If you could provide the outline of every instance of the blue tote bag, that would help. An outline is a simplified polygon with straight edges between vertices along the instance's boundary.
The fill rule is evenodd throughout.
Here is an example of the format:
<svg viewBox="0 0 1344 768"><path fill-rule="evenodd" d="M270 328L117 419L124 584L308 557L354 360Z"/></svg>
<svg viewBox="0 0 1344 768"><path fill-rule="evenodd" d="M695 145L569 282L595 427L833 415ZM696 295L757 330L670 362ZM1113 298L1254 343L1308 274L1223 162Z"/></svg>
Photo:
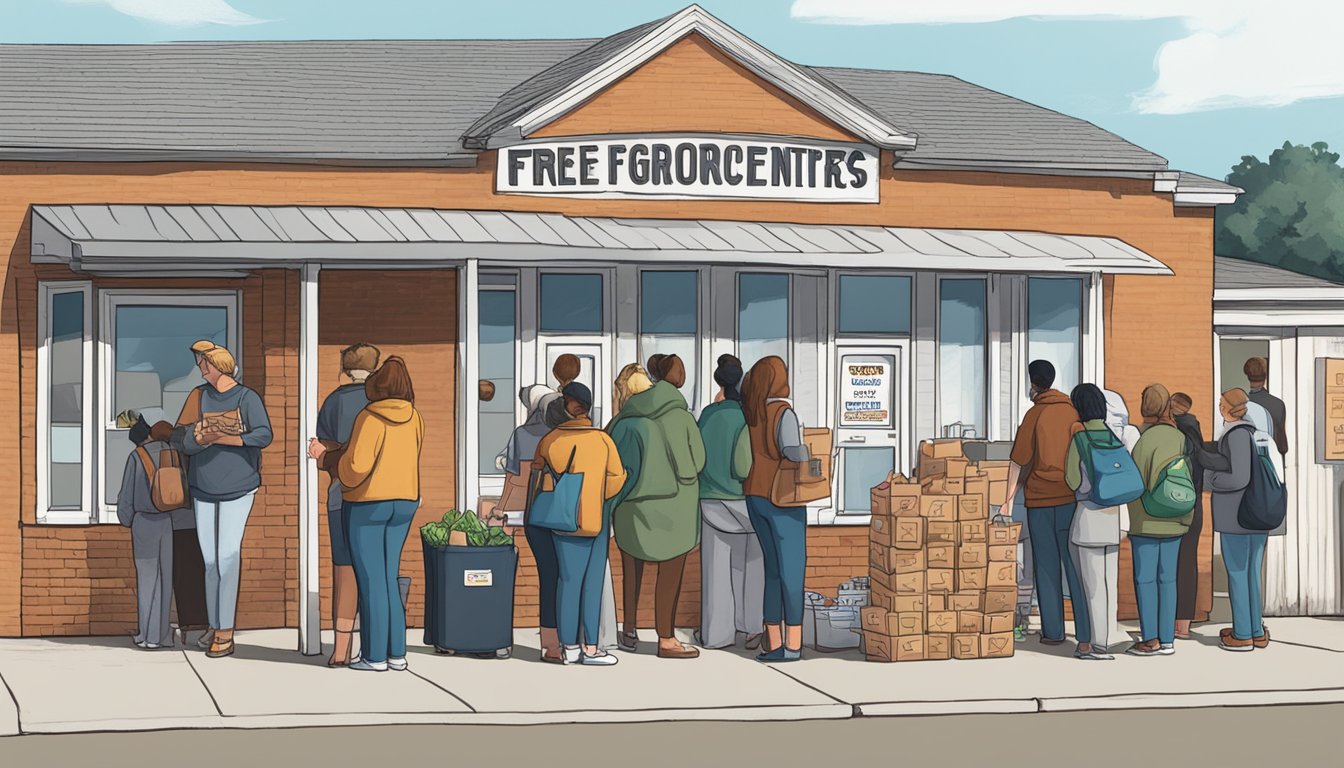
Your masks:
<svg viewBox="0 0 1344 768"><path fill-rule="evenodd" d="M540 490L540 482L536 482L537 491L528 507L526 515L526 524L563 533L574 533L578 528L578 513L584 474L571 472L572 464L577 448L571 451L567 466L563 472L557 473L548 464L540 471L552 477L553 489L548 491Z"/></svg>

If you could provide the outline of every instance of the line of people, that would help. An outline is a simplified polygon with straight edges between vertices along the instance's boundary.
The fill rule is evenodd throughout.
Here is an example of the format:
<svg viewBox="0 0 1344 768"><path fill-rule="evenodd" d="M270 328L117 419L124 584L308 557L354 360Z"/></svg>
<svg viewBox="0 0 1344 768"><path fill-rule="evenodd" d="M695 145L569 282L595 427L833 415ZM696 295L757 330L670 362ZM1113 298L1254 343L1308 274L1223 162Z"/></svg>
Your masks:
<svg viewBox="0 0 1344 768"><path fill-rule="evenodd" d="M1219 398L1223 426L1216 444L1205 441L1190 396L1153 383L1143 390L1140 406L1141 427L1130 426L1128 409L1120 395L1085 382L1066 395L1054 388L1055 370L1047 360L1033 360L1028 367L1032 403L1014 440L1006 497L1000 501L1010 508L1020 487L1024 492L1029 544L1041 621L1041 644L1059 645L1065 642L1064 584L1071 597L1078 659L1110 660L1118 642L1118 563L1122 529L1129 535L1141 638L1126 651L1137 656L1172 655L1176 639L1188 639L1198 603L1197 552L1204 514L1203 491L1211 491L1213 527L1220 537L1228 577L1234 624L1220 633L1220 647L1234 652L1268 647L1269 635L1262 618L1262 567L1267 537L1284 533L1282 510L1246 510L1247 505L1275 506L1254 490L1256 471L1274 472L1268 461L1271 448L1287 455L1284 403L1266 392L1267 362L1254 357L1243 366L1252 390L1230 389Z"/></svg>
<svg viewBox="0 0 1344 768"><path fill-rule="evenodd" d="M659 658L694 659L700 650L677 640L674 632L687 556L699 545L702 553L702 624L696 642L711 649L734 645L740 635L761 661L792 661L801 657L803 586L806 563L806 508L771 505L769 490L782 461L807 461L798 420L788 402L787 369L779 357L764 358L745 375L739 359L721 355L713 377L721 389L697 423L680 391L687 377L679 356L658 354L644 365L627 364L613 383L614 415L603 430L591 424L592 392L578 379L578 358L560 356L553 370L560 391L527 387L519 392L529 418L512 433L500 464L507 473L502 508L528 507L538 494L558 492L561 476L582 476L575 530L557 531L526 515L524 531L537 561L543 662L610 667L618 661L602 643L603 593L610 588L609 541L613 535L621 553L624 621L617 640L620 649L637 653L640 593L645 566L656 570L654 609Z"/></svg>

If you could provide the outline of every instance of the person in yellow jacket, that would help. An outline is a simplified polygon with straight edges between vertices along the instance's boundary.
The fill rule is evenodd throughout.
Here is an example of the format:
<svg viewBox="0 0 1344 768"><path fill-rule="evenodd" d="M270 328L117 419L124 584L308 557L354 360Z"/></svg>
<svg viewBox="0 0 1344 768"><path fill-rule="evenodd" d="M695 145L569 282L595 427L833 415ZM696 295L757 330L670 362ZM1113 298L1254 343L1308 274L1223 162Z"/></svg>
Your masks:
<svg viewBox="0 0 1344 768"><path fill-rule="evenodd" d="M406 619L397 580L403 547L420 501L419 464L425 429L423 419L415 408L412 381L402 358L392 356L365 383L369 404L357 415L350 440L336 465L349 515L348 530L359 595L361 657L348 667L360 671L406 670ZM322 445L316 442L309 452L321 462Z"/></svg>
<svg viewBox="0 0 1344 768"><path fill-rule="evenodd" d="M562 390L565 411L571 417L541 439L532 465L535 470L549 469L556 474L568 472L583 475L577 518L577 529L571 534L555 533L553 543L559 568L556 602L556 619L565 663L598 666L614 665L618 659L599 647L599 631L611 519L605 502L618 494L627 478L615 445L605 431L593 427L589 414L592 406L592 394L588 387L578 382L569 382ZM554 490L553 480L549 472L542 472L539 492ZM580 623L583 631L583 646L579 642Z"/></svg>

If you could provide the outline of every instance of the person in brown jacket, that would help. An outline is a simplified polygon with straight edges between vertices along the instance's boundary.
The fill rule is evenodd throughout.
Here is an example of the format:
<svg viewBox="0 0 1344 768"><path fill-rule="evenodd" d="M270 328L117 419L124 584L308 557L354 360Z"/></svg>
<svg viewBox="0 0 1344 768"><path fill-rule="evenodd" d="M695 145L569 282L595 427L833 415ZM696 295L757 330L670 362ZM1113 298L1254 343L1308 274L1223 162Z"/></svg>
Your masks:
<svg viewBox="0 0 1344 768"><path fill-rule="evenodd" d="M1047 360L1036 360L1029 363L1030 393L1033 403L1017 432L1012 450L1006 497L997 501L1010 507L1020 484L1024 484L1027 520L1042 627L1041 643L1048 645L1060 645L1065 639L1061 569L1066 576L1071 595L1080 596L1085 593L1068 550L1070 531L1076 506L1075 493L1065 480L1068 451L1074 424L1078 422L1078 415L1068 396L1053 388L1055 369ZM1086 613L1086 600L1072 602L1080 646L1090 646L1090 620Z"/></svg>

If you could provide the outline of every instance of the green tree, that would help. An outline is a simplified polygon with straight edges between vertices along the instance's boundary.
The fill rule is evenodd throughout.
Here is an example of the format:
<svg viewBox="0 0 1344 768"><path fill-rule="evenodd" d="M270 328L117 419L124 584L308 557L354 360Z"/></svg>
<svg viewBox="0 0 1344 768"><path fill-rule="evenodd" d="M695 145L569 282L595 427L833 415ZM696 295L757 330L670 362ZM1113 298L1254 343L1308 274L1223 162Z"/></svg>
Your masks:
<svg viewBox="0 0 1344 768"><path fill-rule="evenodd" d="M1329 279L1344 280L1344 167L1339 166L1340 153L1330 152L1327 143L1317 142L1308 147L1285 142L1283 147L1273 152L1266 163L1253 156L1243 156L1226 181L1245 190L1234 205L1218 206L1216 214L1215 246L1216 254L1257 261Z"/></svg>

